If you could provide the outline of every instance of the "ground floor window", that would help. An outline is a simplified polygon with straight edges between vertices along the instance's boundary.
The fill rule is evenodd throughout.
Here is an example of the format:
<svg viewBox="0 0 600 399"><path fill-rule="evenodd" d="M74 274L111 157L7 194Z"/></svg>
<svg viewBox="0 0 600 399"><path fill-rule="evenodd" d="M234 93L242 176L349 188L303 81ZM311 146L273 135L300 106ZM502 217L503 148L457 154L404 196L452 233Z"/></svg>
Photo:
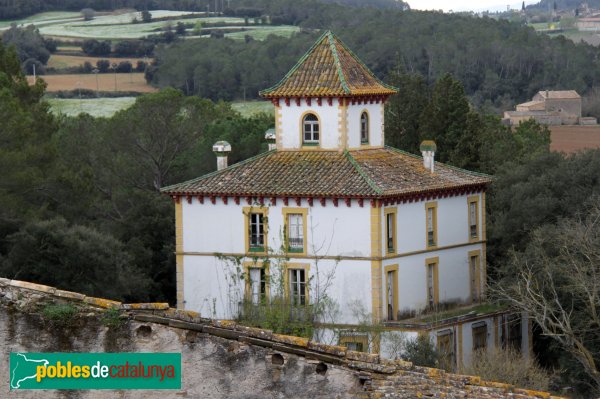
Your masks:
<svg viewBox="0 0 600 399"><path fill-rule="evenodd" d="M345 346L349 350L360 352L369 352L368 338L368 334L350 331L344 331L340 332L339 343L340 346Z"/></svg>
<svg viewBox="0 0 600 399"><path fill-rule="evenodd" d="M472 325L472 331L473 351L487 348L487 340L488 330L486 322L479 322Z"/></svg>
<svg viewBox="0 0 600 399"><path fill-rule="evenodd" d="M453 370L456 364L455 357L455 350L454 335L453 330L449 329L437 332L437 348L440 358L440 367L446 370Z"/></svg>

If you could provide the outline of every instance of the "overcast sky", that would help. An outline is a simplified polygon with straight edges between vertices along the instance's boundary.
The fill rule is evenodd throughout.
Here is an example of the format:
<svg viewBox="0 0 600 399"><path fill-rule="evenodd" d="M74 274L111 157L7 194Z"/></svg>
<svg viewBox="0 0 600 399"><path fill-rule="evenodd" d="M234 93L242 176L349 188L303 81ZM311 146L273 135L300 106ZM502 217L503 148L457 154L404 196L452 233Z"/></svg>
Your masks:
<svg viewBox="0 0 600 399"><path fill-rule="evenodd" d="M520 8L522 3L521 1L507 0L503 2L502 0L479 0L475 1L463 0L407 0L412 9L431 10L437 10L441 9L445 11L451 10L458 11L470 10L474 11L491 10L489 11L505 10L507 5L509 5L513 8ZM530 4L539 2L539 0L525 0L526 4Z"/></svg>

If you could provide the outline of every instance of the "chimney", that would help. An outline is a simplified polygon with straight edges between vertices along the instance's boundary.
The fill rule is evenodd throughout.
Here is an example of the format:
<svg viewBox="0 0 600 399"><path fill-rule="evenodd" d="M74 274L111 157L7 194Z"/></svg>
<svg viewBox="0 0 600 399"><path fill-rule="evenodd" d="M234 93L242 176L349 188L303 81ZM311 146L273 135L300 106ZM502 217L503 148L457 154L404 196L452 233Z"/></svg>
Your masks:
<svg viewBox="0 0 600 399"><path fill-rule="evenodd" d="M434 158L437 147L434 141L430 140L426 140L421 143L420 148L421 153L422 151L423 163L424 167L430 170L431 173L434 173L435 162Z"/></svg>
<svg viewBox="0 0 600 399"><path fill-rule="evenodd" d="M268 144L268 149L269 151L277 149L276 148L276 132L274 128L269 128L265 133L265 138Z"/></svg>
<svg viewBox="0 0 600 399"><path fill-rule="evenodd" d="M231 151L231 145L226 141L217 141L213 146L213 151L217 158L217 170L221 170L228 167L228 155Z"/></svg>

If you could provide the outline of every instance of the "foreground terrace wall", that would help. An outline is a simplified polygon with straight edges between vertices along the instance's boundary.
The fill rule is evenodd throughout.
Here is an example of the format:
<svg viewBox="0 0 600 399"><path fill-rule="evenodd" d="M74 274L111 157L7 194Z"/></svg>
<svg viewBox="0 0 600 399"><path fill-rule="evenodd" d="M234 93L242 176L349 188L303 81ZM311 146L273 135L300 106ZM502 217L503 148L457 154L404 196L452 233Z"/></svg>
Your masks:
<svg viewBox="0 0 600 399"><path fill-rule="evenodd" d="M241 326L229 321L203 319L197 313L172 310L166 304L128 304L86 296L31 283L0 278L0 397L21 398L142 398L279 398L283 397L306 398L405 398L428 397L463 398L550 398L550 394L519 389L508 385L482 381L478 378L448 374L440 370L413 366L409 362L384 360L375 355L348 351L343 347L323 345L305 339L274 334L270 331ZM15 391L9 392L8 353L17 352L115 352L182 352L182 389L178 391ZM43 319L39 313L48 303L71 303L80 309L78 316L64 326ZM123 320L120 326L108 328L101 323L101 315L110 307L121 309Z"/></svg>

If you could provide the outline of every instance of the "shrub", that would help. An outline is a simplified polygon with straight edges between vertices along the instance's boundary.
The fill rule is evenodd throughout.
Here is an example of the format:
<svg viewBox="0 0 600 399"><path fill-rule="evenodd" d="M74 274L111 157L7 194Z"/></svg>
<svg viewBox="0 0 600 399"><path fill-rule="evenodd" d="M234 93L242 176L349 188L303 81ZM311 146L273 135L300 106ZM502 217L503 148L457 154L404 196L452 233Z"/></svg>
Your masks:
<svg viewBox="0 0 600 399"><path fill-rule="evenodd" d="M102 314L101 321L104 326L111 328L117 328L121 326L125 323L125 319L121 317L121 313L119 309L115 308L112 308L107 310Z"/></svg>
<svg viewBox="0 0 600 399"><path fill-rule="evenodd" d="M405 359L413 363L414 365L426 367L438 367L439 356L429 335L420 333L416 339L407 340L404 346L404 351Z"/></svg>
<svg viewBox="0 0 600 399"><path fill-rule="evenodd" d="M521 353L511 348L506 348L482 351L478 351L473 354L471 364L467 367L462 367L461 373L463 374L480 376L482 379L506 383L525 388L544 391L548 390L549 382L550 378L547 372L541 368L530 355L526 360Z"/></svg>
<svg viewBox="0 0 600 399"><path fill-rule="evenodd" d="M67 325L71 323L74 319L78 313L78 309L74 305L70 304L49 304L44 307L42 311L42 315L45 320L53 322L59 325Z"/></svg>

